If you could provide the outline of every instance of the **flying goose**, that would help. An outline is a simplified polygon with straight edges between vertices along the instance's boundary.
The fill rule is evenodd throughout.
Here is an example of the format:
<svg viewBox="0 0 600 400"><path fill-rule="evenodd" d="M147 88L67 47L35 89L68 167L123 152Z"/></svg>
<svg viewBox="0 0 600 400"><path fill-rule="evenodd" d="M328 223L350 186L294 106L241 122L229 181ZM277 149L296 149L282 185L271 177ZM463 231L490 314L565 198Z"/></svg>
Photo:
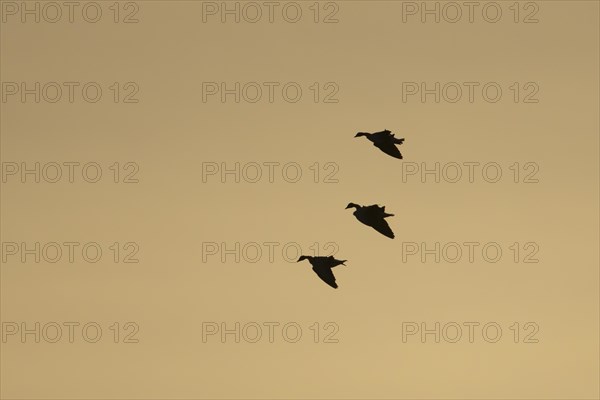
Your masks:
<svg viewBox="0 0 600 400"><path fill-rule="evenodd" d="M385 212L385 206L381 207L377 205L363 206L353 203L349 203L346 208L356 208L353 214L360 222L371 227L385 236L394 239L394 234L387 222L386 223L385 218L395 215L391 214Z"/></svg>
<svg viewBox="0 0 600 400"><path fill-rule="evenodd" d="M396 146L396 144L403 144L405 138L395 138L391 131L387 130L374 133L359 132L354 136L357 137L366 136L372 143L382 151L387 154L395 158L402 159L403 157L399 150Z"/></svg>
<svg viewBox="0 0 600 400"><path fill-rule="evenodd" d="M338 260L331 256L326 257L322 256L307 256L301 255L297 262L308 259L311 265L314 272L326 283L330 286L337 289L338 288L335 277L331 269L332 268L339 265L345 265L346 260Z"/></svg>

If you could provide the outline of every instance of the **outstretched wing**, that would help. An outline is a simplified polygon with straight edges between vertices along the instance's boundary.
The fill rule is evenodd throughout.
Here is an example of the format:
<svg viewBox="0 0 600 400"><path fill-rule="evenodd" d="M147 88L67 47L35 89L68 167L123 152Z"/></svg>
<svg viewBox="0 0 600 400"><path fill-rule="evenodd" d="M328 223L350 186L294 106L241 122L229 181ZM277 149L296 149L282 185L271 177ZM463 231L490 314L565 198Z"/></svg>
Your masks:
<svg viewBox="0 0 600 400"><path fill-rule="evenodd" d="M391 131L390 131L386 129L386 130L381 131L373 133L373 135L376 135L382 137L386 137L393 136L392 134L391 136Z"/></svg>
<svg viewBox="0 0 600 400"><path fill-rule="evenodd" d="M339 265L345 265L344 263L348 260L338 260L334 258L335 257L331 255L326 258L327 262L327 266L328 266L331 268L335 267Z"/></svg>
<svg viewBox="0 0 600 400"><path fill-rule="evenodd" d="M393 143L389 142L386 142L382 143L374 143L375 146L385 153L393 157L398 159L402 159L403 158L401 153L399 150Z"/></svg>
<svg viewBox="0 0 600 400"><path fill-rule="evenodd" d="M385 218L392 216L394 216L394 214L388 213L385 211L385 206L384 206L380 208L381 214L382 217Z"/></svg>
<svg viewBox="0 0 600 400"><path fill-rule="evenodd" d="M372 205L370 206L364 207L368 213L368 217L371 219L384 218L395 215L385 212L385 206Z"/></svg>
<svg viewBox="0 0 600 400"><path fill-rule="evenodd" d="M391 238L392 240L395 236L393 232L387 222L382 218L376 218L370 226L377 231L385 236Z"/></svg>
<svg viewBox="0 0 600 400"><path fill-rule="evenodd" d="M397 144L403 144L403 143L405 139L403 138L395 138L393 134L392 136L393 138L393 142Z"/></svg>
<svg viewBox="0 0 600 400"><path fill-rule="evenodd" d="M334 275L330 268L321 266L313 266L313 271L325 282L330 286L334 288L338 288L338 285L336 284L336 280Z"/></svg>

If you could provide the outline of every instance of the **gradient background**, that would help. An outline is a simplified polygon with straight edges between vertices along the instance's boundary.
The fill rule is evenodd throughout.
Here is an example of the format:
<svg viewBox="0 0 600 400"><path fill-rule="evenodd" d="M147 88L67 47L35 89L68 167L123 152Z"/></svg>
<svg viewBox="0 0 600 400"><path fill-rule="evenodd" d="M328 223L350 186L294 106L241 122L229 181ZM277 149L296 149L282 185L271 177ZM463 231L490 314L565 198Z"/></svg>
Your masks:
<svg viewBox="0 0 600 400"><path fill-rule="evenodd" d="M74 398L520 398L592 399L599 397L598 285L599 5L594 1L542 1L537 24L515 24L504 1L502 21L488 24L477 13L475 23L420 23L417 16L402 24L401 1L339 1L338 24L314 24L307 3L302 3L306 15L296 24L286 23L278 13L274 23L220 23L215 16L203 25L201 1L141 1L137 24L114 24L108 14L98 23L20 23L14 17L1 26L1 81L97 81L106 89L114 81L139 84L138 104L63 102L57 104L10 101L1 104L1 157L3 162L97 161L104 166L132 161L140 165L139 184L113 184L108 177L97 183L21 184L14 178L1 186L1 235L4 242L95 241L104 244L132 241L139 243L138 264L115 264L107 253L100 263L22 263L14 257L1 267L1 318L3 322L98 322L105 330L101 341L93 345L77 337L74 343L21 343L16 336L1 344L1 397L9 399ZM338 242L338 257L350 261L335 271L340 289L333 290L317 279L307 262L293 265L276 256L275 262L220 262L218 255L202 263L202 242L268 242L298 242L307 250L312 243ZM354 133L388 129L407 140L401 147L406 162L500 162L506 176L499 182L422 183L416 177L402 184L400 161L386 156ZM307 89L300 102L222 103L217 99L202 103L201 89L203 81L296 81L306 88L314 82L336 82L340 88L337 104L314 103ZM496 81L505 89L501 102L420 103L416 98L403 104L401 90L403 81ZM497 241L506 252L499 263L421 263L416 256L402 263L401 242ZM274 183L202 182L202 162L299 162L306 176L297 184L286 183L279 175ZM497 322L505 330L499 343L486 343L479 334L473 343L421 342L417 335L402 343L402 326L402 322ZM304 331L299 343L286 343L279 334L274 343L220 342L217 335L202 343L203 322L298 322ZM345 207L350 202L385 205L395 216L388 220L397 235L393 242L359 224ZM508 165L531 161L540 164L539 184L513 184ZM515 264L507 248L512 242L537 241L539 264ZM109 324L130 321L139 324L138 344L113 344ZM538 104L513 103L508 85L531 81L539 83ZM339 164L338 183L314 183L307 167L315 162ZM339 325L338 343L313 343L309 325L331 321ZM537 344L513 343L510 324L538 323Z"/></svg>

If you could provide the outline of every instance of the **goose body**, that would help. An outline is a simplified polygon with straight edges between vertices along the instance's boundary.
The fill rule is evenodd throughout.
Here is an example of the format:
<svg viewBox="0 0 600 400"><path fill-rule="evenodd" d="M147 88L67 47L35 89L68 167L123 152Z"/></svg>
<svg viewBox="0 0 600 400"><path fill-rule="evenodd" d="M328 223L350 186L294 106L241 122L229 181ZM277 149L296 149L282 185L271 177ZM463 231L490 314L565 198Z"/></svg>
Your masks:
<svg viewBox="0 0 600 400"><path fill-rule="evenodd" d="M350 202L346 208L354 208L356 209L353 214L361 223L371 227L383 235L392 239L395 237L393 232L388 224L385 220L385 218L395 215L391 214L385 212L385 206L381 207L377 205L363 206Z"/></svg>
<svg viewBox="0 0 600 400"><path fill-rule="evenodd" d="M400 159L404 159L396 144L400 145L404 143L404 138L395 138L391 131L387 130L373 133L363 132L358 132L354 137L359 137L364 136L383 152L395 158Z"/></svg>
<svg viewBox="0 0 600 400"><path fill-rule="evenodd" d="M345 265L346 260L338 260L331 256L326 257L322 256L306 256L302 255L297 262L299 262L306 259L309 260L313 270L319 277L322 280L330 286L337 289L338 285L336 284L336 280L331 268L335 267L339 265Z"/></svg>

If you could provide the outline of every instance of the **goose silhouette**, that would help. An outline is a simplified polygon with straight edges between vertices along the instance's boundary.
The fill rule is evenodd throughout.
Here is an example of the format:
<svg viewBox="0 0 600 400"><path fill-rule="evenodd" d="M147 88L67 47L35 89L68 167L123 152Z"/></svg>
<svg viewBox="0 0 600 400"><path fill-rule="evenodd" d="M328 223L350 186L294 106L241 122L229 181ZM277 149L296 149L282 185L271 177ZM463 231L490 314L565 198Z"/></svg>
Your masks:
<svg viewBox="0 0 600 400"><path fill-rule="evenodd" d="M383 152L395 158L399 159L403 159L402 154L396 146L396 144L403 144L405 138L395 138L391 131L387 130L374 133L358 132L354 137L359 137L364 136Z"/></svg>
<svg viewBox="0 0 600 400"><path fill-rule="evenodd" d="M311 265L313 270L320 278L322 280L330 286L337 289L338 288L335 277L331 269L332 268L339 265L345 265L346 260L338 260L331 256L323 257L325 256L307 256L301 255L297 262L304 261L302 260L308 259Z"/></svg>
<svg viewBox="0 0 600 400"><path fill-rule="evenodd" d="M360 222L371 227L385 236L392 239L395 237L393 232L388 224L385 220L385 218L395 215L391 214L385 212L385 206L381 207L377 205L363 206L353 203L349 203L346 208L356 208L353 214Z"/></svg>

